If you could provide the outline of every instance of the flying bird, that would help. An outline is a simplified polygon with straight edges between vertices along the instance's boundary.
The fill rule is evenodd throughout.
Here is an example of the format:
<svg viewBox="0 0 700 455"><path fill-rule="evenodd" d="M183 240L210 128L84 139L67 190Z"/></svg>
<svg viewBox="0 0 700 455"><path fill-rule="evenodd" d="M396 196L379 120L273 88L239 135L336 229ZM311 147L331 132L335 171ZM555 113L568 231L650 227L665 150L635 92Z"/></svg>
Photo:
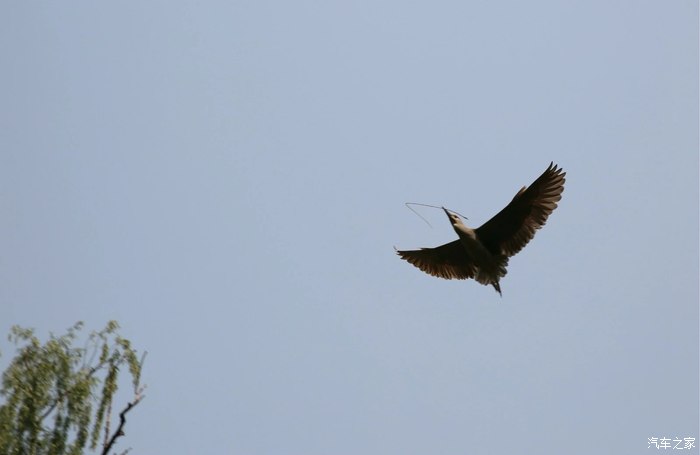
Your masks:
<svg viewBox="0 0 700 455"><path fill-rule="evenodd" d="M534 236L535 232L543 226L561 198L564 187L566 173L552 162L542 175L535 180L529 187L522 187L507 206L492 218L477 229L470 228L465 225L459 215L443 207L459 239L434 248L422 248L418 250L396 251L400 257L428 274L445 279L467 279L472 278L484 285L492 285L501 296L500 280L507 272L508 260L522 249Z"/></svg>

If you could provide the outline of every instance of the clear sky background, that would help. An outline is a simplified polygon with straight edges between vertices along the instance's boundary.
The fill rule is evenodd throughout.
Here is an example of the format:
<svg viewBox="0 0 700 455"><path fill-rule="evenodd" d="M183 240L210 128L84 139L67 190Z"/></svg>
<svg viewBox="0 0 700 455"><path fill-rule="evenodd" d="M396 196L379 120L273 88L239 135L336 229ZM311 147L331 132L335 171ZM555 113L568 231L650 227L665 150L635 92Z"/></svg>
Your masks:
<svg viewBox="0 0 700 455"><path fill-rule="evenodd" d="M120 448L133 447L133 454L379 454L648 453L647 437L698 437L698 2L694 0L478 1L254 1L52 2L3 2L0 12L0 333L16 324L61 333L79 319L95 330L115 318L138 349L150 352L143 375L148 396L130 415ZM466 215L474 228L488 220L554 160L568 172L562 203L530 244L511 260L501 299L494 290L471 281L446 281L425 275L396 256L393 248L433 247L456 238L443 212L424 208L432 229L403 206L406 201L443 205ZM14 352L2 335L0 366L5 367Z"/></svg>

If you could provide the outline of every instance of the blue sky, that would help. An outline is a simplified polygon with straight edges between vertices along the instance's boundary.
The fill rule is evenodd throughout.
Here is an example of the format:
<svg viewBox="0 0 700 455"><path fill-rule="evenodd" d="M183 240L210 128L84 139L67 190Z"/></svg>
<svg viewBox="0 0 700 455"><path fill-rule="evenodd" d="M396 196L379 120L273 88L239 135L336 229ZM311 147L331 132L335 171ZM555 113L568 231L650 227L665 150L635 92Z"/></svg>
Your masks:
<svg viewBox="0 0 700 455"><path fill-rule="evenodd" d="M148 396L131 414L121 448L133 447L133 453L330 454L381 454L640 453L650 437L698 437L698 3L694 1L411 1L262 1L210 2L7 2L0 6L0 126L0 332L15 324L61 333L79 319L94 329L115 318L138 349L149 351L144 377ZM433 230L403 206L406 201L443 205L466 215L472 227L488 220L552 161L568 171L563 199L543 230L513 259L501 284L503 296L472 281L447 281L427 276L399 259L392 249L436 246L456 237L443 213L424 209ZM11 358L12 347L1 341L1 366Z"/></svg>

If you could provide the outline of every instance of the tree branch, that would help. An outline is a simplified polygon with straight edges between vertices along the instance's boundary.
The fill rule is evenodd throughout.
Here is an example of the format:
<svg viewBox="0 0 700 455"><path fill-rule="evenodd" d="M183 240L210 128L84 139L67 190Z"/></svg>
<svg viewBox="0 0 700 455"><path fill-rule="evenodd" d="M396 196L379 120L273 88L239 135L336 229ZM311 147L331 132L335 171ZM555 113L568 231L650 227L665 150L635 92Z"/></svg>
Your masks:
<svg viewBox="0 0 700 455"><path fill-rule="evenodd" d="M112 405L112 401L110 400L108 407L106 410L105 422L104 437L103 447L106 446L109 440L110 436L111 425Z"/></svg>
<svg viewBox="0 0 700 455"><path fill-rule="evenodd" d="M102 455L107 455L119 437L124 435L123 427L125 426L126 421L125 417L127 413L141 401L145 397L142 395L137 395L134 401L129 403L119 414L120 420L119 426L117 428L107 444L105 445L103 450Z"/></svg>
<svg viewBox="0 0 700 455"><path fill-rule="evenodd" d="M57 406L69 393L72 390L70 389L61 393L60 392L43 414L39 418L39 420L42 421L51 414L51 413ZM104 366L104 363L101 363L89 369L85 379L90 379L94 374Z"/></svg>

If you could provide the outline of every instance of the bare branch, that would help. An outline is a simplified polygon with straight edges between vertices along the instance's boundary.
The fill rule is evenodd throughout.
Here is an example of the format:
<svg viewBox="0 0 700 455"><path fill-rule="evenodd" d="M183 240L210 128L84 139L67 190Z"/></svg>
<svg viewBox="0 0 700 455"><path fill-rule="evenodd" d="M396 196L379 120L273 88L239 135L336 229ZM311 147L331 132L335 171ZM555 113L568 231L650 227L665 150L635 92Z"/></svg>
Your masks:
<svg viewBox="0 0 700 455"><path fill-rule="evenodd" d="M103 450L102 455L107 455L116 441L119 437L125 434L123 430L126 423L126 414L142 400L142 399L146 397L140 394L136 396L134 401L129 403L119 414L120 420L119 426L117 428L107 444L105 445Z"/></svg>

